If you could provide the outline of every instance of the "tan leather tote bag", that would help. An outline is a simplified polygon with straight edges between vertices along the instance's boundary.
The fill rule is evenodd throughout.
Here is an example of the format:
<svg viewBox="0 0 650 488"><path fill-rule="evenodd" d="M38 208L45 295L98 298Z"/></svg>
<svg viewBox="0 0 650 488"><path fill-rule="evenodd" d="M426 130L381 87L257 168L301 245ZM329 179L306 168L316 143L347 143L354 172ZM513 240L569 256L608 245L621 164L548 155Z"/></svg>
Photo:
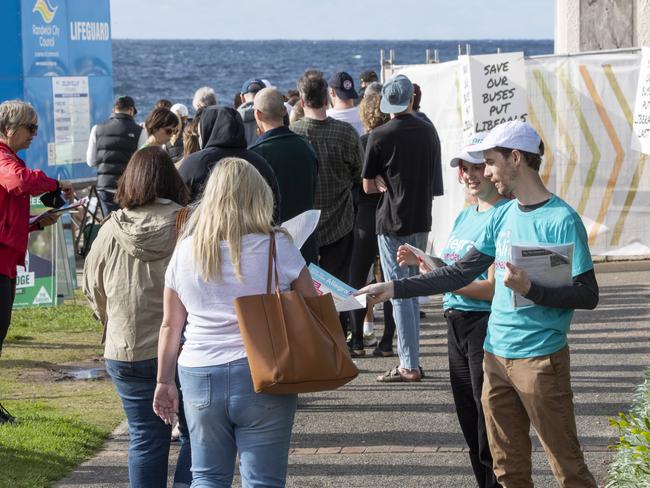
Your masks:
<svg viewBox="0 0 650 488"><path fill-rule="evenodd" d="M292 394L336 389L355 378L359 371L351 359L331 294L315 297L304 297L295 291L279 292L275 236L272 232L270 239L266 294L240 297L233 300L250 367L254 388L257 393L282 394ZM275 291L272 293L272 272L275 277Z"/></svg>

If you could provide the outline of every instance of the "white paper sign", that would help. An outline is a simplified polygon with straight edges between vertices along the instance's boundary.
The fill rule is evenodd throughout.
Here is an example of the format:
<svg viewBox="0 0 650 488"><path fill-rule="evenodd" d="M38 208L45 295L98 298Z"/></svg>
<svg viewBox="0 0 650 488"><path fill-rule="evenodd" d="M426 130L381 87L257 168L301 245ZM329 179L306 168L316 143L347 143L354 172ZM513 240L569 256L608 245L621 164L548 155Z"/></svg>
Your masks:
<svg viewBox="0 0 650 488"><path fill-rule="evenodd" d="M459 57L463 127L466 136L477 133L487 131L504 122L514 120L526 121L528 117L528 102L525 65L523 52Z"/></svg>
<svg viewBox="0 0 650 488"><path fill-rule="evenodd" d="M633 143L633 149L637 149L644 154L650 154L650 47L643 47L635 102L633 121L633 130L636 137Z"/></svg>
<svg viewBox="0 0 650 488"><path fill-rule="evenodd" d="M85 162L88 143L88 136L91 129L90 116L89 84L87 77L52 77L54 124L54 148L48 147L48 165L60 164L79 163Z"/></svg>

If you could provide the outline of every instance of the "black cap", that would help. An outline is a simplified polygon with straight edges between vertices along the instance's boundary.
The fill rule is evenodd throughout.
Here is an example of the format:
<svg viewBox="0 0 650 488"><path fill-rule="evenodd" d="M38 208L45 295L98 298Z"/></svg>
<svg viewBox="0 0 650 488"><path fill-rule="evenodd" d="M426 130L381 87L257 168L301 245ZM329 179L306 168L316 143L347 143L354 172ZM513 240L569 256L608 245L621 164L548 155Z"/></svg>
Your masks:
<svg viewBox="0 0 650 488"><path fill-rule="evenodd" d="M120 96L115 100L114 107L116 109L122 111L127 109L132 108L134 112L134 115L138 113L133 98L129 96Z"/></svg>
<svg viewBox="0 0 650 488"><path fill-rule="evenodd" d="M357 93L354 88L354 82L352 77L346 72L335 72L328 82L329 87L335 90L338 97L344 100L355 99L359 98Z"/></svg>

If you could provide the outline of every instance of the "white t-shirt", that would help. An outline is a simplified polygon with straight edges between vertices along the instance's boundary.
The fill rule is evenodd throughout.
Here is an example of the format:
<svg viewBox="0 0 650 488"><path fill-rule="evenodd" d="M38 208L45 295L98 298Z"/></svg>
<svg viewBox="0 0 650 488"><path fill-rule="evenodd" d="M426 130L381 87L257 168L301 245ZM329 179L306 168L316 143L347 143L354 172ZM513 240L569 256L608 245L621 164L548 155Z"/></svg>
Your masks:
<svg viewBox="0 0 650 488"><path fill-rule="evenodd" d="M204 282L197 272L192 259L192 236L186 238L177 245L167 269L165 279L165 286L175 291L187 310L187 323L185 331L185 342L177 364L187 367L199 367L221 365L247 356L241 335L233 302L233 298L266 293L269 246L269 236L261 234L249 234L242 237L241 246L241 270L243 281L238 280L233 269L227 242L220 242L222 282ZM297 278L305 265L305 261L299 251L283 233L276 233L277 265L281 291L286 291Z"/></svg>
<svg viewBox="0 0 650 488"><path fill-rule="evenodd" d="M343 121L348 123L352 125L360 136L365 132L360 119L358 107L352 107L347 109L336 109L332 108L327 110L327 115L337 120Z"/></svg>

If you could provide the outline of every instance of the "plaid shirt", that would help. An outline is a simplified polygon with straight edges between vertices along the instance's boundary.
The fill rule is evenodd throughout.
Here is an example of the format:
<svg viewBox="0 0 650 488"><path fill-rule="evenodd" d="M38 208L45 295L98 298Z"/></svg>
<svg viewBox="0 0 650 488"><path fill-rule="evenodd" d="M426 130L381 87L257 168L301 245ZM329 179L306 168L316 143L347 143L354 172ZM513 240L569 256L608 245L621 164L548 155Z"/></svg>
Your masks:
<svg viewBox="0 0 650 488"><path fill-rule="evenodd" d="M352 185L360 180L360 173L363 159L363 155L359 137L355 129L350 124L327 117L324 121L304 117L289 127L292 131L307 138L314 148L319 160L319 177L315 195L315 208L322 210L316 238L319 247L336 242L352 230L354 219L354 214L351 190Z"/></svg>

